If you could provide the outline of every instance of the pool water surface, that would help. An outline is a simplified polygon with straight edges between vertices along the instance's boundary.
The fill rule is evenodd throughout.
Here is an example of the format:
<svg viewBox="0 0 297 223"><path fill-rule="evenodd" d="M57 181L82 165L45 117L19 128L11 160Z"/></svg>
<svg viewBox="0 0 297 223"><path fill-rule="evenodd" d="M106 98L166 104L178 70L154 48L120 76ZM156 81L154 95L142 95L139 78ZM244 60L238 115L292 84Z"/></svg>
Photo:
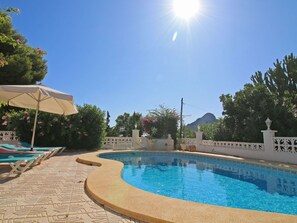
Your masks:
<svg viewBox="0 0 297 223"><path fill-rule="evenodd" d="M198 155L188 155L172 153L158 153L133 152L129 153L123 153L101 154L99 158L106 158L120 161L124 163L124 168L122 172L122 178L129 184L146 191L165 196L190 201L208 204L231 207L297 215L297 175L293 172L287 172L266 167L258 166L246 163L232 161L225 159L212 158Z"/></svg>

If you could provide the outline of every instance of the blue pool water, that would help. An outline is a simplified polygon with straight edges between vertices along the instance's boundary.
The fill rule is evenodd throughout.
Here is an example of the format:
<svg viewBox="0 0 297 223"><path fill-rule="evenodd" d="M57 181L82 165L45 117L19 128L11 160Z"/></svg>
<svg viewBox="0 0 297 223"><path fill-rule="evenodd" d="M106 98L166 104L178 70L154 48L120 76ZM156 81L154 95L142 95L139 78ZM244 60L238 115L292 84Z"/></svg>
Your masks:
<svg viewBox="0 0 297 223"><path fill-rule="evenodd" d="M122 178L128 183L138 188L154 193L166 196L190 201L223 206L289 214L297 215L297 175L291 172L287 172L269 168L222 159L211 158L202 156L180 154L158 153L132 152L128 153L100 154L100 157L120 161L124 163L124 168L122 174Z"/></svg>

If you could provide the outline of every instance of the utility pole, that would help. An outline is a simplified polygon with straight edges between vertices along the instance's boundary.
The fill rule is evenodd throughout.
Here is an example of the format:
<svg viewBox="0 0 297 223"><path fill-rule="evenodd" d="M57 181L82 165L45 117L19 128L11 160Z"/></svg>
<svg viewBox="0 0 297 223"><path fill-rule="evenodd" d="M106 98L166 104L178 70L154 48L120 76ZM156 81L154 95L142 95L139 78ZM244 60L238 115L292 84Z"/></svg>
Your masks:
<svg viewBox="0 0 297 223"><path fill-rule="evenodd" d="M184 102L183 104L183 98L181 98L181 105L180 120L180 133L179 134L180 142L181 144L182 136L183 122L183 106Z"/></svg>

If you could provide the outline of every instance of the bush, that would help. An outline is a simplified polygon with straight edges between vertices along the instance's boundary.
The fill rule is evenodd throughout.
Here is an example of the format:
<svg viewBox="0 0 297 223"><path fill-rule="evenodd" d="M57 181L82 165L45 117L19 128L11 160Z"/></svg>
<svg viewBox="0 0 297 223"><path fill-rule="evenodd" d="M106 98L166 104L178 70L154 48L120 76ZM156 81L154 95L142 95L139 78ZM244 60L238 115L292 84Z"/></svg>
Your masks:
<svg viewBox="0 0 297 223"><path fill-rule="evenodd" d="M225 128L224 122L222 118L220 118L220 119L213 123L209 124L204 124L200 126L200 130L203 132L203 139L206 140L225 141L229 141L227 140L231 137L231 133L227 131L226 126Z"/></svg>
<svg viewBox="0 0 297 223"><path fill-rule="evenodd" d="M69 148L97 148L101 147L104 140L106 134L105 129L106 131L106 125L104 119L104 112L99 109L98 107L90 105L85 105L82 107L78 107L79 114L71 116L71 124L73 124L70 137L69 144Z"/></svg>
<svg viewBox="0 0 297 223"><path fill-rule="evenodd" d="M174 109L167 108L163 106L159 106L159 108L150 111L148 115L142 119L142 126L145 132L149 134L151 137L160 138L167 138L168 134L171 134L171 136L175 143L176 145L177 131L177 126L179 118L178 114L177 113Z"/></svg>
<svg viewBox="0 0 297 223"><path fill-rule="evenodd" d="M105 129L104 114L98 107L91 105L86 105L82 106L78 106L79 113L74 115L68 116L58 115L42 112L39 113L37 123L34 146L64 146L75 149L80 148L88 149L93 148L98 148L101 146L105 136ZM35 114L35 110L21 110L23 111L14 112L7 114L3 122L9 123L9 129L15 131L19 137L21 141L31 142Z"/></svg>

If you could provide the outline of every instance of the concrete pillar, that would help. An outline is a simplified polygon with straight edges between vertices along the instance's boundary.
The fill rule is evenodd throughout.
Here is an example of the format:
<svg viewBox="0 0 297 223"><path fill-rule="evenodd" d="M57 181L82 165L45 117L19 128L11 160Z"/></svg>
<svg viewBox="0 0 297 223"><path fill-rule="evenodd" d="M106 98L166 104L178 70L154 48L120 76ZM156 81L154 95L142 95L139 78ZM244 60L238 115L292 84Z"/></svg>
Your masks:
<svg viewBox="0 0 297 223"><path fill-rule="evenodd" d="M200 131L200 126L198 126L197 129L196 133L195 131L196 135L196 145L197 143L196 148L198 148L198 146L202 144L202 137L203 133L204 132Z"/></svg>
<svg viewBox="0 0 297 223"><path fill-rule="evenodd" d="M263 130L261 131L263 134L263 141L264 145L265 153L266 158L269 160L275 161L276 159L276 157L273 157L277 155L274 151L274 146L273 137L275 137L276 130L271 130L270 127L272 122L268 117L267 120L265 122L267 126L267 130Z"/></svg>
<svg viewBox="0 0 297 223"><path fill-rule="evenodd" d="M171 134L168 134L167 142L166 143L166 147L167 151L170 151L174 149L174 141L171 137Z"/></svg>
<svg viewBox="0 0 297 223"><path fill-rule="evenodd" d="M265 150L273 151L274 150L273 145L273 137L275 137L275 133L278 131L274 130L263 130L261 131L263 134L263 141L265 148Z"/></svg>
<svg viewBox="0 0 297 223"><path fill-rule="evenodd" d="M141 142L139 135L139 131L141 131L137 129L133 129L132 132L132 146L135 150L136 149L141 147L140 140Z"/></svg>

